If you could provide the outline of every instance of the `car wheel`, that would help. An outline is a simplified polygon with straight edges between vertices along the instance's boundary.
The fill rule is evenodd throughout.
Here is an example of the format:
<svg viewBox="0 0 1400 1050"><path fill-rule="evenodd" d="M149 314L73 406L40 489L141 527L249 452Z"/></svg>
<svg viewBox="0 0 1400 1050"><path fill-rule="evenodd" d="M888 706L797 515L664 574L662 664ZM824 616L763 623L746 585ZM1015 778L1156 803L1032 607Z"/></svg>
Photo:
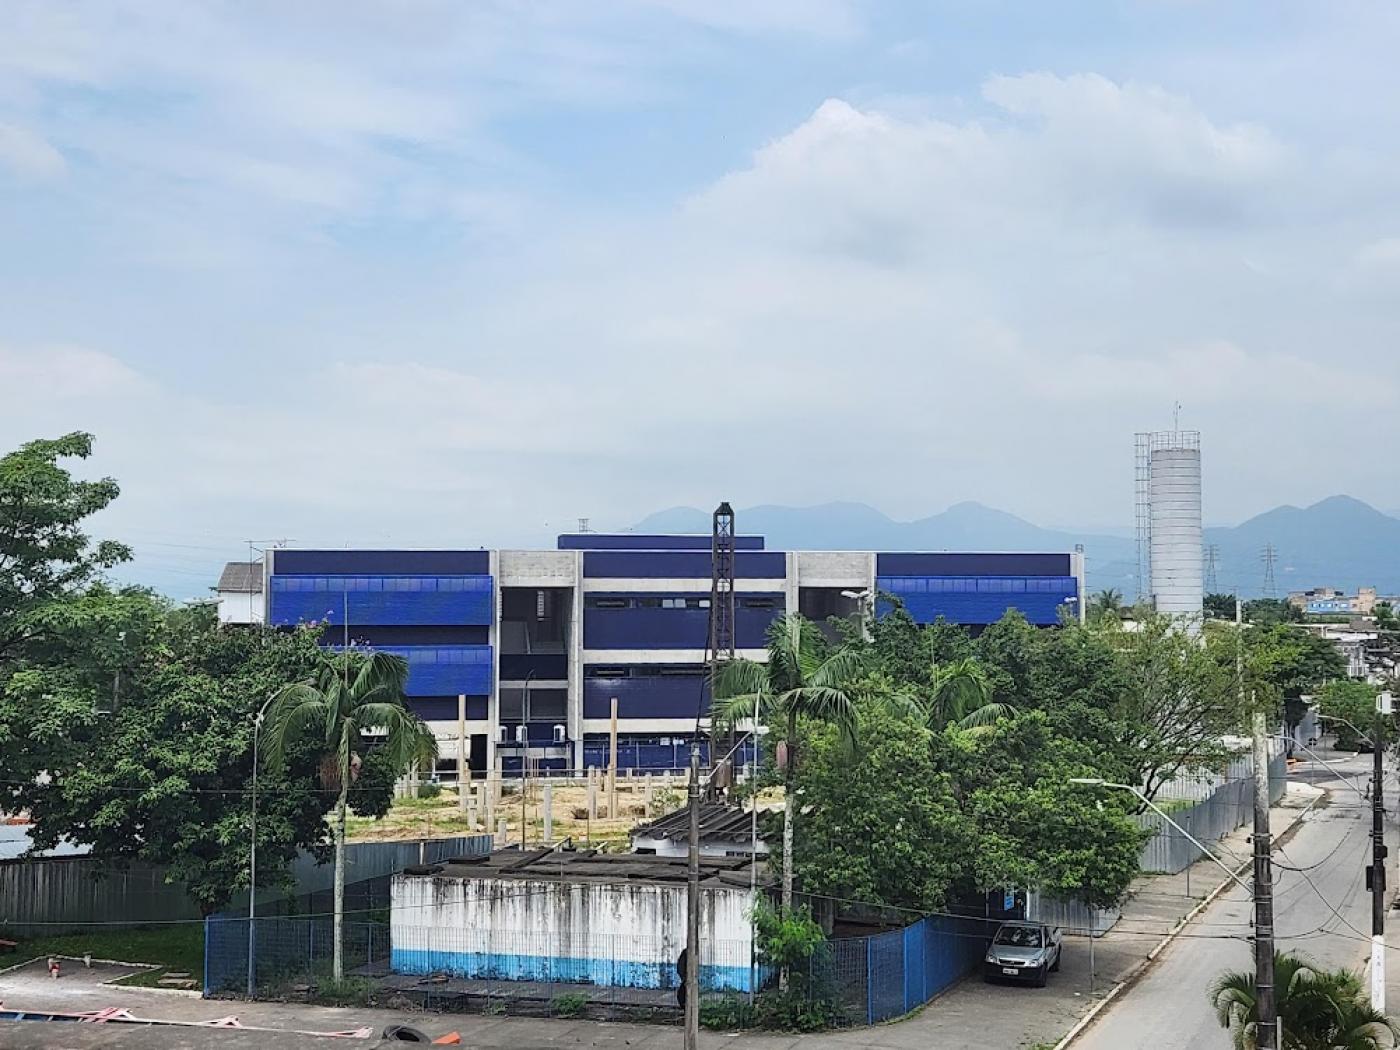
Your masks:
<svg viewBox="0 0 1400 1050"><path fill-rule="evenodd" d="M1035 986L1043 988L1047 985L1048 975L1048 967L1042 966L1037 972L1035 980Z"/></svg>
<svg viewBox="0 0 1400 1050"><path fill-rule="evenodd" d="M1053 963L1050 968L1052 972L1059 972L1061 963L1061 953L1057 952Z"/></svg>

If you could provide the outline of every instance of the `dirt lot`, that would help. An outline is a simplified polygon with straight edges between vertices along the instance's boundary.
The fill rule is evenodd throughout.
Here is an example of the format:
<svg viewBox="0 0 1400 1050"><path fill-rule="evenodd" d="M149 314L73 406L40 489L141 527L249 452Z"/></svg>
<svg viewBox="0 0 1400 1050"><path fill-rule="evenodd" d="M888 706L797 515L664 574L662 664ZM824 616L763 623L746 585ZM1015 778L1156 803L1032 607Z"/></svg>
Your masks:
<svg viewBox="0 0 1400 1050"><path fill-rule="evenodd" d="M570 838L577 844L626 849L630 828L678 808L685 799L685 781L683 775L620 776L617 781L617 814L610 813L606 777L599 777L596 792L596 819L589 819L587 782L552 780L552 841ZM482 802L485 788L479 781L476 787L476 823L473 829L459 808L455 787L445 785L437 798L398 799L389 814L378 820L351 818L349 829L351 841L381 841L433 837L485 830ZM520 842L522 815L528 844L544 843L544 780L530 780L522 797L519 781L504 783L496 817L507 820L506 843ZM781 791L764 794L761 805L766 809L781 806Z"/></svg>

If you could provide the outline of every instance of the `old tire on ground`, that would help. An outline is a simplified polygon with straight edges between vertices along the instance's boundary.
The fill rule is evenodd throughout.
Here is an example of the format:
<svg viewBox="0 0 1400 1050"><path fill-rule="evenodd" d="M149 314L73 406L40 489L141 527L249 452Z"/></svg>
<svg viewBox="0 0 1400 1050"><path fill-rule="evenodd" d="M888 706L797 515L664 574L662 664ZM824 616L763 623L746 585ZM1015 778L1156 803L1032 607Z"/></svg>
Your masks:
<svg viewBox="0 0 1400 1050"><path fill-rule="evenodd" d="M430 1043L431 1039L428 1035L420 1030L408 1025L389 1025L383 1031L383 1039L393 1041L419 1043Z"/></svg>

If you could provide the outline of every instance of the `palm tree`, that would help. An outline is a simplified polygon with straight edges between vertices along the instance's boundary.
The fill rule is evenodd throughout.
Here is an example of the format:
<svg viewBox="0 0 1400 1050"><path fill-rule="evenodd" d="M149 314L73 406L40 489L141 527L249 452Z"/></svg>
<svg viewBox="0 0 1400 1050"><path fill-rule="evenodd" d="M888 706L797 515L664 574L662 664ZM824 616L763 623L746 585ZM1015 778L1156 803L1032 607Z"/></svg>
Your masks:
<svg viewBox="0 0 1400 1050"><path fill-rule="evenodd" d="M1121 591L1110 588L1099 592L1092 597L1090 601L1091 614L1094 621L1098 622L1107 618L1121 619L1124 607Z"/></svg>
<svg viewBox="0 0 1400 1050"><path fill-rule="evenodd" d="M382 731L386 736L377 746L385 752L395 771L402 772L415 762L434 759L437 745L427 726L405 707L403 693L408 673L408 662L395 654L347 651L336 654L323 654L315 674L310 679L284 687L273 700L268 716L267 765L278 768L284 761L289 749L309 730L318 735L325 754L321 766L322 784L338 792L333 828L334 856L333 980L343 980L343 933L346 820L350 788L359 771L365 732Z"/></svg>
<svg viewBox="0 0 1400 1050"><path fill-rule="evenodd" d="M782 871L782 907L785 914L791 912L793 892L793 837L796 808L795 772L799 721L805 719L834 725L849 745L855 742L857 707L850 687L862 668L862 656L846 646L829 652L818 626L795 612L772 622L767 633L767 663L738 659L722 665L713 684L715 722L726 726L749 719L756 727L766 721L780 727L783 734L785 784Z"/></svg>
<svg viewBox="0 0 1400 1050"><path fill-rule="evenodd" d="M984 666L975 657L965 657L942 664L934 664L931 676L931 688L923 708L928 727L936 731L951 725L966 729L987 726L999 719L1014 714L1014 708L1009 704L991 702L992 686Z"/></svg>
<svg viewBox="0 0 1400 1050"><path fill-rule="evenodd" d="M1381 1013L1373 1009L1364 995L1358 978L1346 970L1321 970L1293 953L1275 953L1276 1006L1283 1037L1282 1050L1379 1050L1396 1045L1400 1030ZM1209 994L1221 1026L1230 1029L1235 1050L1252 1050L1256 1047L1257 1007L1254 972L1226 972L1216 980Z"/></svg>

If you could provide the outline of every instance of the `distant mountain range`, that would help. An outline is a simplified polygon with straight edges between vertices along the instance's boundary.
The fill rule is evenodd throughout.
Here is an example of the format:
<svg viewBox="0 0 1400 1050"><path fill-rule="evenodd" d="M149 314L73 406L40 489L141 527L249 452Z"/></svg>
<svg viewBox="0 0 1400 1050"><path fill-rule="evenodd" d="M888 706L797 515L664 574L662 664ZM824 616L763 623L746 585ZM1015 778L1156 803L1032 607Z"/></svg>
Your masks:
<svg viewBox="0 0 1400 1050"><path fill-rule="evenodd" d="M862 503L838 502L809 507L765 505L735 511L740 533L765 535L771 549L810 549L1066 551L1081 543L1085 549L1089 589L1117 588L1130 598L1136 593L1136 548L1132 538L1087 530L1043 528L1014 515L973 502L960 503L937 515L901 523ZM1270 543L1278 554L1274 570L1278 593L1330 585L1353 593L1359 586L1377 586L1383 593L1400 594L1400 517L1392 517L1352 497L1335 496L1305 508L1281 506L1233 527L1207 527L1204 544L1218 548L1215 572L1217 590L1257 597L1262 591L1264 580L1263 550ZM634 526L636 532L708 532L711 514L695 508L679 507L655 513Z"/></svg>

